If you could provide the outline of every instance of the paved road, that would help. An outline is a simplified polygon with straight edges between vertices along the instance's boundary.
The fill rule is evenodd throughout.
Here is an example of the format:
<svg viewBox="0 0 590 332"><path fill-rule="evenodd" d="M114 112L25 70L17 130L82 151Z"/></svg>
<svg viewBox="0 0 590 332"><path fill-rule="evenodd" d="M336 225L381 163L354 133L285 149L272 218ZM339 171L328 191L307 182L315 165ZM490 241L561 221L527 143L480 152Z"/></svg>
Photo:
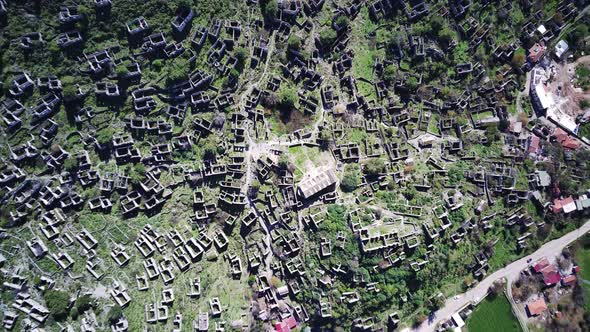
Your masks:
<svg viewBox="0 0 590 332"><path fill-rule="evenodd" d="M540 247L537 251L514 262L499 270L482 280L477 286L463 294L456 300L452 298L446 300L445 306L436 312L433 320L424 322L416 331L433 332L438 324L450 319L450 316L468 303L477 299L483 298L494 281L505 277L509 283L517 279L521 271L528 265L527 260L531 258L533 262L543 257L550 258L560 253L567 246L586 233L590 231L590 221L587 221L583 226L578 229L567 234L562 237L547 243Z"/></svg>

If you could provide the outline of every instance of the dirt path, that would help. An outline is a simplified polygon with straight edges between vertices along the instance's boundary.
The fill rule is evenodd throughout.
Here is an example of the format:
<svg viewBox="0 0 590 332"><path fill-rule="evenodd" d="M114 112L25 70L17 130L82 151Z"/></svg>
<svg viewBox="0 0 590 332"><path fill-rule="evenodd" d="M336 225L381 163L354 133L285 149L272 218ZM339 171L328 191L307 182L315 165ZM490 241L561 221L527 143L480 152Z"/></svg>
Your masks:
<svg viewBox="0 0 590 332"><path fill-rule="evenodd" d="M446 300L444 307L435 312L432 319L426 321L417 328L417 331L431 332L435 330L436 326L445 321L450 319L451 315L457 312L466 305L473 302L477 302L486 295L491 285L496 281L502 278L506 278L508 286L518 278L521 271L527 267L529 258L534 262L544 257L552 257L561 253L564 248L585 234L590 231L590 221L587 221L582 227L567 234L562 237L549 242L540 247L537 251L514 262L488 276L474 287L465 293L461 294L457 299L451 298Z"/></svg>

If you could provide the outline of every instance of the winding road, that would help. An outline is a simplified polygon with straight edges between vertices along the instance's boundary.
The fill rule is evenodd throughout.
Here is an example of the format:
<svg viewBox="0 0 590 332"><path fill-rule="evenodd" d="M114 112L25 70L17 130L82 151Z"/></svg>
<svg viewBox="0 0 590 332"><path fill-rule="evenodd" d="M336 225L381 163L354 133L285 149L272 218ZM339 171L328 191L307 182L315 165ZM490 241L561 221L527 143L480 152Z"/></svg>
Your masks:
<svg viewBox="0 0 590 332"><path fill-rule="evenodd" d="M527 262L530 258L534 262L544 257L551 258L561 253L563 249L586 233L590 231L590 221L587 221L583 226L559 238L546 243L533 253L518 260L495 272L487 277L467 292L460 295L458 299L452 298L446 300L444 307L434 313L434 318L426 321L419 326L416 330L426 332L434 331L437 325L450 319L451 315L455 313L472 301L476 302L487 294L489 287L496 281L502 278L506 278L508 286L519 277L521 271L528 266Z"/></svg>

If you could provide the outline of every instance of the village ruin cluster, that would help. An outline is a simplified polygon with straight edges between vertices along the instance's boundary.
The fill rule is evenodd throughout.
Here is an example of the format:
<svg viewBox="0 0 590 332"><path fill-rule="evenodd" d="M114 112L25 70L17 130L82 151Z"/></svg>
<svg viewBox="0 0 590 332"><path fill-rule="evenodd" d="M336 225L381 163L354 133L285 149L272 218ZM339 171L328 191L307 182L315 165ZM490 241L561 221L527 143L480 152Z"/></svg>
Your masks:
<svg viewBox="0 0 590 332"><path fill-rule="evenodd" d="M361 0L110 0L22 1L0 0L0 303L3 328L8 331L389 331L411 327L426 330L453 328L457 321L442 316L440 324L427 325L448 298L473 288L493 272L582 225L590 212L590 70L587 1ZM564 283L572 287L581 281L572 277Z"/></svg>

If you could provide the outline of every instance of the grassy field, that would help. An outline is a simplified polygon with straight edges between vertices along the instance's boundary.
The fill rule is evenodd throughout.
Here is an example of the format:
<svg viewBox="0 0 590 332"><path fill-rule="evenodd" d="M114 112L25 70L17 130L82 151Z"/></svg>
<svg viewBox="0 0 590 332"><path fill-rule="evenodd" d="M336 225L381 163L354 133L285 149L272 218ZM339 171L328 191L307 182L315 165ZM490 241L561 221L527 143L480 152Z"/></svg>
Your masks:
<svg viewBox="0 0 590 332"><path fill-rule="evenodd" d="M500 295L494 298L489 297L483 300L477 307L467 321L467 325L468 331L475 332L493 332L498 331L509 332L513 331L517 332L521 331L519 324L512 312L508 301L504 295Z"/></svg>
<svg viewBox="0 0 590 332"><path fill-rule="evenodd" d="M577 242L581 245L575 252L575 261L580 268L580 277L584 280L590 281L590 235L586 234L582 239ZM590 299L590 286L586 283L581 283L585 291L586 297L588 299ZM590 300L586 300L585 309L588 312L590 312Z"/></svg>

